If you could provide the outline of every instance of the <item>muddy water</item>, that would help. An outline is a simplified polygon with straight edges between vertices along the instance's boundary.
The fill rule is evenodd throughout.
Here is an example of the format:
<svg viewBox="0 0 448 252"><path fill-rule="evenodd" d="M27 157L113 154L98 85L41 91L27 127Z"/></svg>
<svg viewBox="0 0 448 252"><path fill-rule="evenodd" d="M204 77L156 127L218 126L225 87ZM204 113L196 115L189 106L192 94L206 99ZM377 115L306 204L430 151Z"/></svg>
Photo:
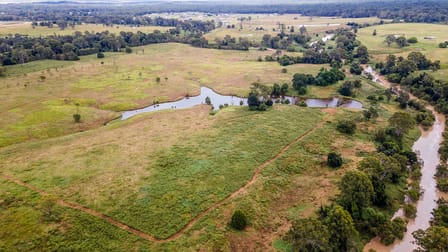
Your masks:
<svg viewBox="0 0 448 252"><path fill-rule="evenodd" d="M414 143L413 148L415 152L420 154L420 158L423 160L422 175L420 185L423 195L417 203L417 217L409 222L407 226L407 231L404 236L403 240L397 241L393 244L389 246L382 245L377 237L375 238L365 246L364 251L368 251L370 249L374 249L377 251L386 251L403 252L412 251L418 247L413 243L414 239L411 233L419 229L427 229L432 216L431 213L436 206L436 202L439 197L439 193L436 187L436 181L434 177L436 172L436 168L440 161L438 152L445 126L445 117L439 113L435 112L432 106L428 106L428 109L432 110L436 117L436 120L433 127L429 130L422 133L421 137ZM386 83L383 79L379 78L377 74L371 69L369 69L372 75L376 78L378 83L383 84L387 87L390 87L390 83ZM400 209L393 217L403 216L403 211Z"/></svg>
<svg viewBox="0 0 448 252"><path fill-rule="evenodd" d="M172 109L181 109L190 108L205 103L206 96L210 98L211 104L215 110L219 109L219 106L223 106L226 104L230 106L247 106L247 98L243 98L235 96L229 96L218 94L211 89L206 87L201 87L201 91L200 95L192 97L187 97L177 101L164 103L153 105L140 109L123 112L121 119L125 120L133 116L143 113L165 110ZM319 108L330 107L341 107L358 109L362 109L362 103L354 100L346 99L332 98L330 99L306 99L305 102L308 107L315 107ZM297 100L295 97L290 97L286 96L284 100L289 100L290 104L296 104Z"/></svg>

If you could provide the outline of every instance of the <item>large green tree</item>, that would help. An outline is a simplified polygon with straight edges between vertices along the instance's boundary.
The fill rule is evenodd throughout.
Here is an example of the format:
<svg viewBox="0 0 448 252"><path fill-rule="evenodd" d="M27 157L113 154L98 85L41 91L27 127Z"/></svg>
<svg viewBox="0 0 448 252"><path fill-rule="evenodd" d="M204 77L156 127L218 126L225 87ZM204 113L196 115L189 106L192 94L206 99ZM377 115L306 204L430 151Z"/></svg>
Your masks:
<svg viewBox="0 0 448 252"><path fill-rule="evenodd" d="M355 170L353 171L349 171L342 177L339 188L341 192L340 197L342 204L348 208L349 208L355 205L356 207L361 208L369 206L374 195L373 187L371 181L365 173L360 171Z"/></svg>
<svg viewBox="0 0 448 252"><path fill-rule="evenodd" d="M330 243L332 247L333 251L347 251L351 250L356 247L358 237L358 233L354 226L353 220L349 212L348 212L338 205L336 205L330 209L327 216L324 221L324 223L328 228L330 235Z"/></svg>
<svg viewBox="0 0 448 252"><path fill-rule="evenodd" d="M292 224L291 229L287 232L286 238L291 244L295 252L296 251L310 252L327 251L330 249L329 241L330 235L327 227L320 221L316 219L308 218L306 219L300 219Z"/></svg>

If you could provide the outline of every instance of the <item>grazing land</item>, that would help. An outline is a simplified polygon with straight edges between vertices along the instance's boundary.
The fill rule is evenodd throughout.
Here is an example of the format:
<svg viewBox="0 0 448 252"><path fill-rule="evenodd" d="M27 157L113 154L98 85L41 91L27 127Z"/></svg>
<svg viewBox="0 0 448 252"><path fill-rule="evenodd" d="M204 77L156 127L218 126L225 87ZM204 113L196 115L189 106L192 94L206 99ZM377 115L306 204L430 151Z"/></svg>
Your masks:
<svg viewBox="0 0 448 252"><path fill-rule="evenodd" d="M101 24L86 24L76 25L72 28L70 26L64 29L60 29L56 24L51 28L44 26L37 26L33 27L31 22L0 22L0 36L7 36L16 34L20 34L27 35L35 37L41 36L58 35L71 35L76 32L80 32L84 33L86 31L94 33L105 31L108 31L112 33L120 33L121 31L128 32L136 32L138 31L148 33L152 32L156 30L165 31L173 27L151 26L144 26L136 27L124 25L116 25L108 26Z"/></svg>
<svg viewBox="0 0 448 252"><path fill-rule="evenodd" d="M198 94L201 86L207 86L220 93L246 96L250 85L254 82L268 83L279 82L290 82L293 74L298 72L315 74L323 65L293 65L286 67L288 73L282 73L282 67L276 62L257 62L258 57L273 54L269 51L262 52L257 50L243 51L225 51L196 48L186 45L170 43L153 45L135 49L133 54L117 53L106 53L106 58L98 59L94 55L82 57L80 61L75 62L59 61L39 61L7 67L8 78L3 78L0 87L0 96L3 102L0 106L3 115L0 121L0 146L3 146L32 139L38 139L56 136L97 127L118 116L118 111L128 110L149 105L157 101L164 102ZM73 124L72 116L78 108L82 117L82 124Z"/></svg>

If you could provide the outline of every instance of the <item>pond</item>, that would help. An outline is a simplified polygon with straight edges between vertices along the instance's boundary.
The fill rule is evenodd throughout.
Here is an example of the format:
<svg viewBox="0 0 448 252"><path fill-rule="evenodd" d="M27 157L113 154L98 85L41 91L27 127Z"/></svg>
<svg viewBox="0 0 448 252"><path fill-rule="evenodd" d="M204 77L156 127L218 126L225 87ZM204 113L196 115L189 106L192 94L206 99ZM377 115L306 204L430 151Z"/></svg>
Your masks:
<svg viewBox="0 0 448 252"><path fill-rule="evenodd" d="M121 117L121 120L125 120L133 116L144 113L172 109L184 109L193 107L198 105L205 104L206 97L210 97L211 104L216 111L221 106L225 106L225 104L232 106L247 106L247 98L244 98L236 96L222 95L215 92L211 89L206 87L201 87L201 91L200 95L192 97L187 97L177 101L162 103L139 109L124 112ZM342 107L347 108L362 109L362 103L349 99L329 98L331 99L306 99L305 102L308 107ZM298 98L286 96L284 99L289 100L290 104L294 105L298 102Z"/></svg>

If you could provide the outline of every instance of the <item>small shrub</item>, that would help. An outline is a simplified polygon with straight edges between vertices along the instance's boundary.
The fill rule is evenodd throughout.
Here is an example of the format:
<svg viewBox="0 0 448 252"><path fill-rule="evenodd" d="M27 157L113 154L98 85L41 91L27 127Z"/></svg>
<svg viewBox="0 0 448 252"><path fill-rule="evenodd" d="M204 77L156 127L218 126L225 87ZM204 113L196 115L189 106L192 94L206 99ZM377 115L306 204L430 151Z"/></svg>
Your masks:
<svg viewBox="0 0 448 252"><path fill-rule="evenodd" d="M411 204L406 204L403 208L405 215L407 218L411 218L412 219L416 217L416 215L417 211L415 206Z"/></svg>
<svg viewBox="0 0 448 252"><path fill-rule="evenodd" d="M212 104L211 103L211 99L207 96L205 99L205 103L208 105Z"/></svg>
<svg viewBox="0 0 448 252"><path fill-rule="evenodd" d="M268 99L265 103L267 106L272 106L273 104L273 103L272 99Z"/></svg>
<svg viewBox="0 0 448 252"><path fill-rule="evenodd" d="M410 37L412 38L407 39L407 42L413 44L413 43L417 43L418 41L419 40L415 37Z"/></svg>
<svg viewBox="0 0 448 252"><path fill-rule="evenodd" d="M105 56L103 52L98 52L97 54L97 58L104 58Z"/></svg>
<svg viewBox="0 0 448 252"><path fill-rule="evenodd" d="M125 52L129 54L130 53L132 53L132 48L128 47L126 47Z"/></svg>
<svg viewBox="0 0 448 252"><path fill-rule="evenodd" d="M240 106L243 106L244 105L244 101L242 99L240 102Z"/></svg>
<svg viewBox="0 0 448 252"><path fill-rule="evenodd" d="M327 163L330 167L335 168L339 167L341 166L343 162L342 158L340 154L335 152L330 152L327 157Z"/></svg>
<svg viewBox="0 0 448 252"><path fill-rule="evenodd" d="M284 68L280 71L283 73L287 73L287 69L285 68Z"/></svg>
<svg viewBox="0 0 448 252"><path fill-rule="evenodd" d="M81 120L81 116L78 112L77 114L73 114L73 118L76 123L79 123Z"/></svg>
<svg viewBox="0 0 448 252"><path fill-rule="evenodd" d="M230 225L233 228L237 230L242 230L246 227L247 223L247 219L243 212L239 211L241 210L236 210L232 216L231 218Z"/></svg>
<svg viewBox="0 0 448 252"><path fill-rule="evenodd" d="M337 123L337 129L339 132L351 135L355 132L356 126L355 122L354 122L350 120L344 120Z"/></svg>

